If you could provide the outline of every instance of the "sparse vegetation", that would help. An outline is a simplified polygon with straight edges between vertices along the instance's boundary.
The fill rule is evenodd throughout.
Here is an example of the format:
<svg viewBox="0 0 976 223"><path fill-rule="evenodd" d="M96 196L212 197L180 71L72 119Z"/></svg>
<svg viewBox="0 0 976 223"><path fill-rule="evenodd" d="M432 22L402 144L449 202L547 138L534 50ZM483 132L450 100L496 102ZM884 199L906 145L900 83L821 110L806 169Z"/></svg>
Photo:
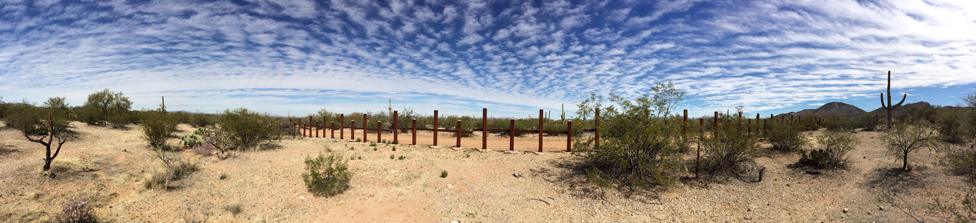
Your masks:
<svg viewBox="0 0 976 223"><path fill-rule="evenodd" d="M955 108L943 108L936 111L936 118L935 126L939 133L942 140L949 143L957 144L965 142L965 134L967 114L964 110Z"/></svg>
<svg viewBox="0 0 976 223"><path fill-rule="evenodd" d="M45 153L43 171L47 173L50 169L52 163L59 154L64 144L69 141L77 138L77 133L73 131L69 125L70 110L63 97L55 97L47 100L44 107L37 107L24 103L9 106L10 112L6 118L7 126L22 132L24 136L28 141L40 144L45 147ZM54 150L52 154L52 146Z"/></svg>
<svg viewBox="0 0 976 223"><path fill-rule="evenodd" d="M79 119L87 123L93 125L110 125L114 128L121 128L132 121L130 110L132 102L120 92L113 92L108 89L89 94L87 101L80 109Z"/></svg>
<svg viewBox="0 0 976 223"><path fill-rule="evenodd" d="M224 210L229 212L233 215L236 216L243 212L243 208L241 204L237 203L239 204L225 205L223 208Z"/></svg>
<svg viewBox="0 0 976 223"><path fill-rule="evenodd" d="M446 178L448 176L448 172L446 170L442 170L441 174L440 172L440 177L442 178Z"/></svg>
<svg viewBox="0 0 976 223"><path fill-rule="evenodd" d="M220 116L219 127L216 131L220 131L227 136L228 148L243 150L248 149L255 148L270 141L279 139L282 134L277 127L276 121L268 116L252 112L246 109L238 109L226 111Z"/></svg>
<svg viewBox="0 0 976 223"><path fill-rule="evenodd" d="M156 149L155 155L164 165L164 171L155 173L148 179L144 183L145 188L150 189L172 189L176 187L175 182L187 178L193 173L199 170L198 163L193 159L185 157L178 153L172 153L166 152L161 149Z"/></svg>
<svg viewBox="0 0 976 223"><path fill-rule="evenodd" d="M886 144L889 155L895 156L902 160L902 171L910 171L909 158L910 154L922 149L936 149L939 145L934 131L925 126L919 126L900 124L902 125L897 125L883 136L883 140Z"/></svg>
<svg viewBox="0 0 976 223"><path fill-rule="evenodd" d="M340 155L332 154L327 156L321 154L314 158L305 158L306 170L302 177L309 191L316 196L329 197L343 192L350 187L349 183L352 173L348 170L347 163Z"/></svg>
<svg viewBox="0 0 976 223"><path fill-rule="evenodd" d="M972 148L962 148L944 147L947 148L953 148L946 151L942 164L949 168L953 173L965 176L976 183L976 151Z"/></svg>
<svg viewBox="0 0 976 223"><path fill-rule="evenodd" d="M846 167L847 162L847 154L855 148L857 141L853 133L845 132L829 131L817 137L817 147L807 152L802 152L801 157L797 164L798 165L818 169L834 169Z"/></svg>
<svg viewBox="0 0 976 223"><path fill-rule="evenodd" d="M796 125L792 125L776 121L767 124L766 136L769 142L773 145L773 149L779 151L788 152L797 151L803 148L806 144L806 139L803 134L803 129Z"/></svg>

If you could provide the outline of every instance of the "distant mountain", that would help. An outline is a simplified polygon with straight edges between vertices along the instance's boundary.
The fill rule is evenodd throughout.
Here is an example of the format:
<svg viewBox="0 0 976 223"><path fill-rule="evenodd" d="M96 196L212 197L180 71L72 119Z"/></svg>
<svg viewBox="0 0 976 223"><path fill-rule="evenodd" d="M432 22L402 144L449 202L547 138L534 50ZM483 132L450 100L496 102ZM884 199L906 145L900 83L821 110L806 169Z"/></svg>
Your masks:
<svg viewBox="0 0 976 223"><path fill-rule="evenodd" d="M796 112L792 112L781 115L784 116L797 116L808 117L812 116L817 117L853 116L861 115L867 112L855 106L848 104L840 102L832 102L825 104L818 108L814 109L807 109Z"/></svg>
<svg viewBox="0 0 976 223"><path fill-rule="evenodd" d="M907 114L914 114L918 115L927 114L931 114L931 112L934 108L930 103L922 101L922 102L911 103L909 104L905 104L893 111L893 118L897 118ZM881 107L870 112L872 114L878 115L878 117L883 117L884 114L885 116L885 112Z"/></svg>

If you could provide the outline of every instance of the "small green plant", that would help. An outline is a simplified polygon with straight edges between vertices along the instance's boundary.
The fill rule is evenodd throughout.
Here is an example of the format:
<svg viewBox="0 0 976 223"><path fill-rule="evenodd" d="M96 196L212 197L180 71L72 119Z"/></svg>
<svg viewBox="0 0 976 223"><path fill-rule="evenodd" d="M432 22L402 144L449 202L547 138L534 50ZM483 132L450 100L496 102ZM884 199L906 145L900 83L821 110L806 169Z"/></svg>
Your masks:
<svg viewBox="0 0 976 223"><path fill-rule="evenodd" d="M448 175L448 171L444 170L442 170L441 174L440 172L440 177L442 178L446 178Z"/></svg>
<svg viewBox="0 0 976 223"><path fill-rule="evenodd" d="M350 187L349 182L353 174L348 170L347 163L340 155L333 154L326 156L321 154L314 158L305 158L306 170L302 177L308 189L313 195L327 197L342 193Z"/></svg>
<svg viewBox="0 0 976 223"><path fill-rule="evenodd" d="M392 160L395 159L395 155L390 155L390 159Z"/></svg>
<svg viewBox="0 0 976 223"><path fill-rule="evenodd" d="M181 136L180 142L183 148L188 149L189 149L200 146L203 144L202 139L202 135L198 134L200 132L196 132L193 134L186 135L182 137Z"/></svg>
<svg viewBox="0 0 976 223"><path fill-rule="evenodd" d="M855 148L857 141L855 137L852 133L844 132L827 132L822 135L817 137L818 147L808 152L801 152L801 158L796 165L809 167L817 169L833 169L845 167L847 162L847 154Z"/></svg>
<svg viewBox="0 0 976 223"><path fill-rule="evenodd" d="M392 151L396 151L396 147L394 145L392 148Z"/></svg>
<svg viewBox="0 0 976 223"><path fill-rule="evenodd" d="M62 212L56 217L54 222L59 223L95 223L99 221L87 199L74 199L68 201L62 208Z"/></svg>
<svg viewBox="0 0 976 223"><path fill-rule="evenodd" d="M399 160L403 160L407 158L407 157L402 155L398 157Z"/></svg>

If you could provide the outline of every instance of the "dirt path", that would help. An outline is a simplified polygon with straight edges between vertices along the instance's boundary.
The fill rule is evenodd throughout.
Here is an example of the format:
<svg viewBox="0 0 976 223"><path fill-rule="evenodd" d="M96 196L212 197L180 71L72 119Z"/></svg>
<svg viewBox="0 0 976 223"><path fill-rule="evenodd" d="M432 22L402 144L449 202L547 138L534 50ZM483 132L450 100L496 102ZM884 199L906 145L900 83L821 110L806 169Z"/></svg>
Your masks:
<svg viewBox="0 0 976 223"><path fill-rule="evenodd" d="M569 173L567 166L579 161L579 157L570 153L484 152L468 149L431 148L424 146L378 145L375 150L367 143L339 142L328 139L283 140L279 149L239 153L226 161L211 157L198 157L201 169L173 191L143 189L142 183L148 174L162 167L151 155L137 128L124 131L77 125L83 134L81 141L70 143L54 165L62 173L55 179L40 177L42 149L11 130L0 130L0 209L0 218L5 222L43 221L59 211L66 198L81 196L93 198L97 214L102 218L119 222L177 222L186 219L207 219L212 222L449 222L456 219L465 222L862 222L914 222L916 217L927 221L938 221L936 213L927 213L924 208L936 198L951 199L960 197L968 186L961 177L948 175L937 163L936 154L925 152L915 155L917 169L909 177L891 177L886 170L900 165L883 153L878 133L858 133L860 144L851 154L851 166L848 170L814 175L786 167L799 158L793 154L772 154L757 158L758 164L767 168L764 181L758 183L734 180L706 185L690 182L682 183L656 196L595 189ZM300 177L306 157L329 152L357 158L348 163L354 174L351 189L335 197L319 198L308 193ZM235 215L225 209L238 205L243 212ZM439 177L442 171L449 172L446 178Z"/></svg>

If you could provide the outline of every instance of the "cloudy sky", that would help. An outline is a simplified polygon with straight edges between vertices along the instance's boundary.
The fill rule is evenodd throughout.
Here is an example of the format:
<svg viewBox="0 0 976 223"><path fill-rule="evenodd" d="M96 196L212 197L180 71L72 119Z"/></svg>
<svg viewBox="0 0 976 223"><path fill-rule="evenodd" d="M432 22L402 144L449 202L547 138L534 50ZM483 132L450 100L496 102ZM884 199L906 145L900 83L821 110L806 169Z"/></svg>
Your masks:
<svg viewBox="0 0 976 223"><path fill-rule="evenodd" d="M281 115L301 115L323 108L344 112L385 109L390 99L395 106L429 114L434 108L452 114L476 114L485 105L498 116L530 116L539 108L559 110L561 103L572 112L575 102L592 93L632 96L645 93L656 82L671 81L688 94L682 106L697 115L742 106L749 112L779 112L815 107L828 101L845 101L869 110L876 108L887 70L893 70L895 93L908 92L910 102L923 100L945 105L961 104L961 97L976 90L976 1L555 1L466 1L460 5L450 1L205 1L32 1L0 0L0 96L6 101L40 101L49 96L66 96L71 103L79 106L90 92L107 88L123 91L135 101L135 108L153 108L164 95L170 109L211 112L240 106Z"/></svg>

